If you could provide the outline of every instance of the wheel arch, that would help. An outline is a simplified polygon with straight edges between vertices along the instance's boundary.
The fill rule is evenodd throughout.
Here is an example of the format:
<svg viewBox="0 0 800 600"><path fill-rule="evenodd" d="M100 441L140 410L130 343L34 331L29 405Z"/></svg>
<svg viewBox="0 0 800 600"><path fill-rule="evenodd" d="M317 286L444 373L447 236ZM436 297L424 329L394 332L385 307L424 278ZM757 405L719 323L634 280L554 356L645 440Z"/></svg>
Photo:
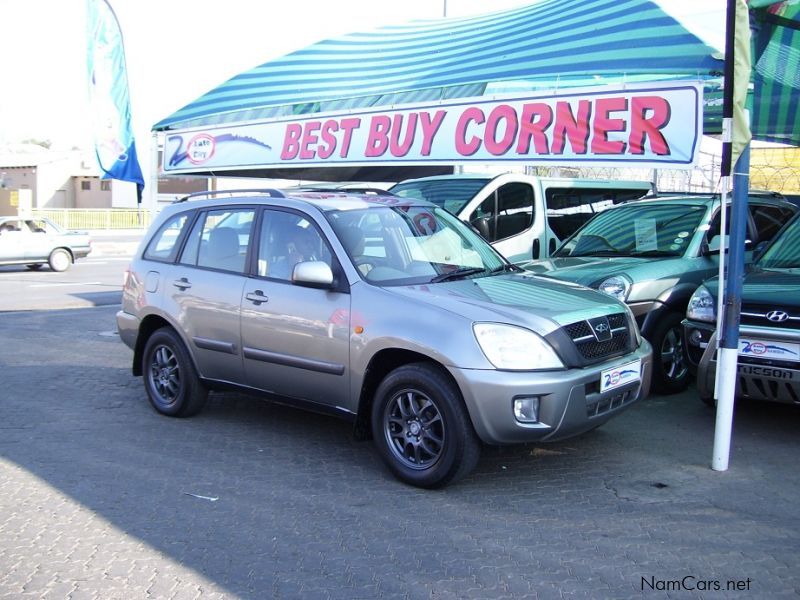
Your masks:
<svg viewBox="0 0 800 600"><path fill-rule="evenodd" d="M698 284L679 284L664 291L655 301L652 309L647 313L641 327L641 332L644 337L648 339L652 332L664 316L669 313L674 312L684 315L688 306L689 301L692 295L696 291Z"/></svg>
<svg viewBox="0 0 800 600"><path fill-rule="evenodd" d="M143 318L139 326L134 352L132 370L134 376L143 376L142 365L142 359L147 342L153 333L163 327L169 327L174 330L183 343L192 362L196 370L197 366L189 346L181 330L166 318L158 314L149 314Z"/></svg>
<svg viewBox="0 0 800 600"><path fill-rule="evenodd" d="M442 363L427 355L411 350L396 348L388 348L379 351L371 358L366 368L359 395L358 409L354 425L354 435L356 439L362 441L372 439L370 419L371 408L375 393L382 380L392 371L404 365L415 363L427 363L438 367L461 393L460 387L456 381Z"/></svg>

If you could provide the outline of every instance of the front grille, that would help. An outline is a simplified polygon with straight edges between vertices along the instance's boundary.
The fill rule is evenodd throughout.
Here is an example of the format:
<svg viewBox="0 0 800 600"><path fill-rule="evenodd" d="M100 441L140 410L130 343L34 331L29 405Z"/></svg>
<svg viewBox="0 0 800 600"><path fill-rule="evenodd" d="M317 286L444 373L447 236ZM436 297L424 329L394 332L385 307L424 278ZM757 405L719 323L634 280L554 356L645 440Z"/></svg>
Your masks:
<svg viewBox="0 0 800 600"><path fill-rule="evenodd" d="M777 306L751 305L747 305L742 308L740 315L740 324L761 327L771 327L783 329L800 329L800 313ZM766 314L776 310L781 310L787 313L789 318L785 321L781 322L775 322L768 319Z"/></svg>
<svg viewBox="0 0 800 600"><path fill-rule="evenodd" d="M604 341L597 340L588 321L581 321L567 325L564 328L580 354L587 361L592 362L629 351L629 329L625 313L608 314L608 320L611 331L611 339Z"/></svg>
<svg viewBox="0 0 800 600"><path fill-rule="evenodd" d="M621 392L614 395L603 398L599 397L599 394L587 397L587 417L593 417L598 416L620 407L635 399L639 390L638 386L634 389L629 389Z"/></svg>

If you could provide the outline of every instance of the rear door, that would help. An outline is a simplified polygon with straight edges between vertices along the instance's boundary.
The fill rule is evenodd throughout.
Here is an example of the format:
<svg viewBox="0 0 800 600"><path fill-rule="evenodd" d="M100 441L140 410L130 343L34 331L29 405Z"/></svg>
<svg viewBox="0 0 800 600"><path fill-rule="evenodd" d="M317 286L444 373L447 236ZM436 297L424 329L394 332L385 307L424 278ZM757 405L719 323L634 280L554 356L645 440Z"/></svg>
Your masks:
<svg viewBox="0 0 800 600"><path fill-rule="evenodd" d="M242 384L243 378L240 331L240 309L242 293L246 278L248 249L256 209L251 206L233 206L201 212L192 227L177 263L171 266L164 272L163 309L175 318L190 345L200 374L205 378Z"/></svg>
<svg viewBox="0 0 800 600"><path fill-rule="evenodd" d="M336 273L340 268L324 235L312 218L301 213L278 209L265 209L261 219L257 247L257 276L245 281L242 302L242 341L245 375L249 386L283 396L303 399L335 407L347 406L349 395L349 378L350 294L343 292L306 287L292 283L292 266L284 268L288 245L291 250L293 242L287 233L301 228L313 242L313 248L303 259L325 261Z"/></svg>

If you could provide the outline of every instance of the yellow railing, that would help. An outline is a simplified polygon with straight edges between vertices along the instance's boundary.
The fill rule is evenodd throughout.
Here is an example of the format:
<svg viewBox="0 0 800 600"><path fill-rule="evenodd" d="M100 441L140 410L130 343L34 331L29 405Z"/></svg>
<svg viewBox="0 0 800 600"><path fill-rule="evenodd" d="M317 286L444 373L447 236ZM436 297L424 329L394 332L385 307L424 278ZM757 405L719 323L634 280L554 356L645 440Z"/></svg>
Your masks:
<svg viewBox="0 0 800 600"><path fill-rule="evenodd" d="M62 227L75 230L122 229L143 229L149 226L151 219L151 211L134 209L31 209L32 217L46 217Z"/></svg>

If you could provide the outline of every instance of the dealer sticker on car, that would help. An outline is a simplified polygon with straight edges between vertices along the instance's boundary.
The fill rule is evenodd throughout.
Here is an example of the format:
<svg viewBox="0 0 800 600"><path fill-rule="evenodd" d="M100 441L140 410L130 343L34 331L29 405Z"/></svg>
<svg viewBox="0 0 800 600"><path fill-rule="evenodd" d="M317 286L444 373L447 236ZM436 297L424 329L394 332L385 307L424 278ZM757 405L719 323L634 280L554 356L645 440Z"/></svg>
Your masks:
<svg viewBox="0 0 800 600"><path fill-rule="evenodd" d="M796 361L800 360L800 344L777 341L765 341L750 339L740 338L738 355L743 356L782 360L787 360Z"/></svg>
<svg viewBox="0 0 800 600"><path fill-rule="evenodd" d="M636 360L601 372L600 391L601 393L621 386L639 380L641 371L641 360Z"/></svg>

